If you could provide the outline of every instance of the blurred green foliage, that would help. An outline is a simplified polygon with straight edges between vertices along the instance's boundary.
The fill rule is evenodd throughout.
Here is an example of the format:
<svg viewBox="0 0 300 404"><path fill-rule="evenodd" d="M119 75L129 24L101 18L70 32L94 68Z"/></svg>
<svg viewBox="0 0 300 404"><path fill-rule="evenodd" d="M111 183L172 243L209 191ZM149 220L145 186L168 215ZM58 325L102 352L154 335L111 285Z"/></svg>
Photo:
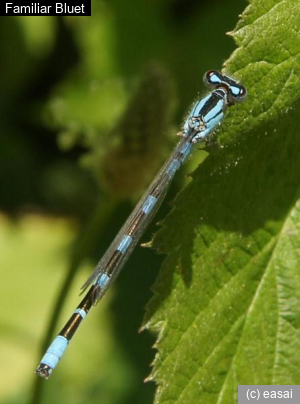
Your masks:
<svg viewBox="0 0 300 404"><path fill-rule="evenodd" d="M148 249L137 249L112 292L101 308L97 308L72 343L66 356L49 382L40 381L32 374L41 352L40 344L46 331L56 332L77 301L79 286L118 230L147 182L151 178L176 139L172 136L180 127L184 113L202 88L202 76L205 70L219 68L234 49L234 42L224 33L233 29L246 3L237 0L189 1L178 0L126 2L116 0L109 2L92 1L92 17L53 18L49 17L1 17L0 32L0 98L1 146L0 156L1 208L4 215L1 225L2 248L1 267L3 276L1 302L7 311L1 315L1 349L6 355L0 369L3 382L0 401L4 403L39 402L51 404L54 400L65 403L152 403L156 385L142 382L148 376L154 352L151 348L155 338L148 333L137 334L143 317L144 307L151 295L150 290L160 266L161 258ZM159 215L162 219L185 176L182 172L177 178ZM72 289L72 299L64 306L58 295L67 281ZM197 155L186 167L188 173L204 157ZM154 223L143 240L148 241L156 228ZM77 271L88 266L88 270L76 276ZM61 303L55 313L54 308L57 301ZM68 219L56 222L58 216ZM8 308L9 300L15 302ZM51 318L53 329L48 325Z"/></svg>

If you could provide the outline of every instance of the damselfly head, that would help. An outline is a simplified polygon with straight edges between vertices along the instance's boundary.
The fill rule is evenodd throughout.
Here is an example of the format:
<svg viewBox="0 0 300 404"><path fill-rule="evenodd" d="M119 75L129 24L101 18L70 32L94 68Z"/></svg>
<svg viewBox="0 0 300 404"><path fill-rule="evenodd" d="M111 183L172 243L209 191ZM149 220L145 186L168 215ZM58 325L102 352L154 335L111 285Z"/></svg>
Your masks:
<svg viewBox="0 0 300 404"><path fill-rule="evenodd" d="M223 88L226 90L227 94L228 105L230 105L241 102L245 100L247 96L247 92L246 88L235 80L225 75L223 75L217 71L211 70L206 72L203 79L204 83L208 88L213 89Z"/></svg>

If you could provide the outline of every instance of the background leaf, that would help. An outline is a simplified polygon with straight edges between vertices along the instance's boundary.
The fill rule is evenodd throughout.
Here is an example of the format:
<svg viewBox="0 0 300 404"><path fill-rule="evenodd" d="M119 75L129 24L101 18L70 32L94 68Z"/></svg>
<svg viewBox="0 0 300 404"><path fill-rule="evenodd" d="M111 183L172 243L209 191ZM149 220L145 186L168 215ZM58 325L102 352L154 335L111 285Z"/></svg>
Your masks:
<svg viewBox="0 0 300 404"><path fill-rule="evenodd" d="M299 384L300 348L300 270L299 181L300 165L298 155L300 144L299 132L300 82L299 78L300 58L300 4L296 1L268 1L253 1L243 14L233 35L239 47L225 65L227 71L241 79L249 91L249 97L246 102L231 109L220 131L220 141L223 146L214 154L209 155L193 175L193 181L176 199L175 206L154 240L154 247L168 255L154 288L155 295L148 306L145 327L160 331L152 377L159 383L155 402L198 403L237 403L237 384Z"/></svg>

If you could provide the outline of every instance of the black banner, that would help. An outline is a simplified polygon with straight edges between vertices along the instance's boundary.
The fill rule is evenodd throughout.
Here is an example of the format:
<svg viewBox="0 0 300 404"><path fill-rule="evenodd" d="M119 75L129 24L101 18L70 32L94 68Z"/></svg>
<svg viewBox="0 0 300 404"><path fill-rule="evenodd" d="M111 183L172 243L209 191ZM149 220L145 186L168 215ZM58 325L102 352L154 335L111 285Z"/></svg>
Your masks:
<svg viewBox="0 0 300 404"><path fill-rule="evenodd" d="M22 1L6 1L0 4L0 16L59 16L91 16L91 0L71 1L58 2L44 1L34 2Z"/></svg>

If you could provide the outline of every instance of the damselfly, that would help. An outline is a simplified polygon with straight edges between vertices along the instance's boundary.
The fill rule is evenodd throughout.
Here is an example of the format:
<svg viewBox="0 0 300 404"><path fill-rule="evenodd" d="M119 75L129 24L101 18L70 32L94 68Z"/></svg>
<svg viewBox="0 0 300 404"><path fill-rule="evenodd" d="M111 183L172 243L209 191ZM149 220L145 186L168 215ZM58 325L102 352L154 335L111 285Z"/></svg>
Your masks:
<svg viewBox="0 0 300 404"><path fill-rule="evenodd" d="M36 374L48 379L61 358L74 334L92 306L99 302L118 275L162 202L172 180L176 172L191 153L195 144L205 141L223 118L227 107L244 100L247 95L246 88L231 78L216 71L208 71L204 76L204 82L207 87L212 89L211 93L196 102L185 122L181 134L181 139L143 196L98 264L92 274L83 286L83 291L90 287L83 299L60 332L49 347L36 370Z"/></svg>

